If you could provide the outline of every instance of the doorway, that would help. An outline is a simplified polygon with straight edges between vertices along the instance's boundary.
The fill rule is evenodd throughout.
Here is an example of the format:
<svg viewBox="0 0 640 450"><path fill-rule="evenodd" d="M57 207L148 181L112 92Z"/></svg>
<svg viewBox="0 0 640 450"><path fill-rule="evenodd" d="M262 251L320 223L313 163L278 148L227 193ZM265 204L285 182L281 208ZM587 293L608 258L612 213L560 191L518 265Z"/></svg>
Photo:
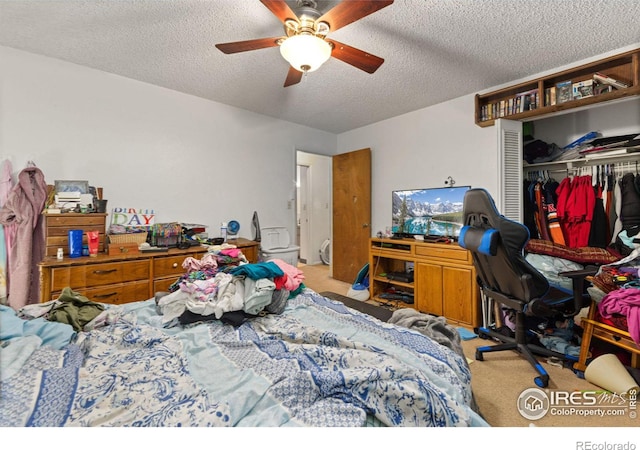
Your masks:
<svg viewBox="0 0 640 450"><path fill-rule="evenodd" d="M297 243L300 247L300 261L308 265L323 264L320 255L321 246L331 235L331 175L332 157L301 151L296 151L296 209Z"/></svg>

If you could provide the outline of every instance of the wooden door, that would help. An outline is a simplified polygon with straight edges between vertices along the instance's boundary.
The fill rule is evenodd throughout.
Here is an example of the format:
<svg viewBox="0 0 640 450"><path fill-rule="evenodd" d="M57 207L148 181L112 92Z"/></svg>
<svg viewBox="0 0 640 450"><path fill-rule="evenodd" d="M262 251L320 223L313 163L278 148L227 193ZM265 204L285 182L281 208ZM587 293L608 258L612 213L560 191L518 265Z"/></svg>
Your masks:
<svg viewBox="0 0 640 450"><path fill-rule="evenodd" d="M332 160L332 194L333 200L332 245L331 254L333 274L333 278L348 283L354 283L358 273L368 261L369 241L371 237L371 150L367 148L334 156Z"/></svg>

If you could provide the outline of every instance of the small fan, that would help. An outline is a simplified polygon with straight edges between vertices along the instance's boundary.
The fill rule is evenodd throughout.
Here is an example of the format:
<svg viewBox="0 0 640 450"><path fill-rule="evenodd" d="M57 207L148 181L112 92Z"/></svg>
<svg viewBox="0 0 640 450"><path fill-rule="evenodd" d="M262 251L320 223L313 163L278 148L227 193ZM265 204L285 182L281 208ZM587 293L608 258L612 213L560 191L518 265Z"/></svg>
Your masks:
<svg viewBox="0 0 640 450"><path fill-rule="evenodd" d="M227 234L229 238L234 238L236 237L238 233L240 228L240 224L236 220L232 220L228 222L227 227Z"/></svg>
<svg viewBox="0 0 640 450"><path fill-rule="evenodd" d="M329 265L330 263L330 240L326 239L321 246L320 251L319 250L321 260L325 265Z"/></svg>

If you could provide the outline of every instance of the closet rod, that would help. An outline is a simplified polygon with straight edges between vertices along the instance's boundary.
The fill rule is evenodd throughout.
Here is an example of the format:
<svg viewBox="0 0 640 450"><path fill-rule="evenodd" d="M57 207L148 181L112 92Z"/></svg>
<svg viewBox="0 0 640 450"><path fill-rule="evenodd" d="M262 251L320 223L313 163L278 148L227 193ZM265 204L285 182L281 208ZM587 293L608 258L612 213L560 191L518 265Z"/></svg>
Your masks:
<svg viewBox="0 0 640 450"><path fill-rule="evenodd" d="M542 163L531 164L523 166L523 173L542 171L565 172L580 167L596 166L600 165L611 164L620 165L618 164L633 163L638 164L638 160L640 157L640 152L632 156L626 155L622 156L613 156L606 158L577 159L562 161L557 161Z"/></svg>

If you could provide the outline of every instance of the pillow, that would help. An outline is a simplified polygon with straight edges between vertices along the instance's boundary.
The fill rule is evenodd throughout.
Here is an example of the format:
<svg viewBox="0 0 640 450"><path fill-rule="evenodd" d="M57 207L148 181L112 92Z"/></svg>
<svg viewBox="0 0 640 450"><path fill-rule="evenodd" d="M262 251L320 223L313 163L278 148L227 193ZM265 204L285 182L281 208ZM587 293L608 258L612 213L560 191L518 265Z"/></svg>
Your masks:
<svg viewBox="0 0 640 450"><path fill-rule="evenodd" d="M597 247L588 247L572 248L546 240L531 239L525 246L525 251L532 253L547 255L556 257L583 264L608 264L617 261L619 257L605 249Z"/></svg>

